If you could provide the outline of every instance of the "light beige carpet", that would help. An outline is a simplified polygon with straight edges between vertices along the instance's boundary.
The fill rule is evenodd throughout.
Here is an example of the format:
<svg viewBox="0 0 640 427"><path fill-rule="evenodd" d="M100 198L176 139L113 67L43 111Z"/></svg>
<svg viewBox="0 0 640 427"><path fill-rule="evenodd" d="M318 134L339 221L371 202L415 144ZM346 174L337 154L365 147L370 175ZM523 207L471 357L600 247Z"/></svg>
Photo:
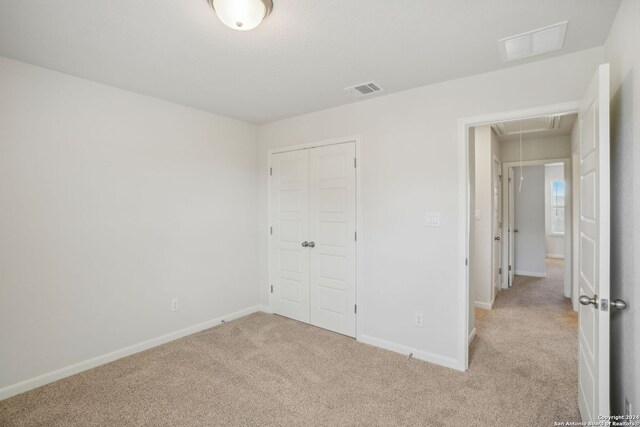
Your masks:
<svg viewBox="0 0 640 427"><path fill-rule="evenodd" d="M553 421L577 420L576 317L562 296L561 275L558 265L550 265L548 280L519 278L513 288L500 292L493 311L477 311L478 334L473 343L470 371L463 373L362 344L346 337L277 316L259 313L111 363L0 402L0 426L267 426L271 425L292 426L426 426L433 425L472 426L553 425Z"/></svg>

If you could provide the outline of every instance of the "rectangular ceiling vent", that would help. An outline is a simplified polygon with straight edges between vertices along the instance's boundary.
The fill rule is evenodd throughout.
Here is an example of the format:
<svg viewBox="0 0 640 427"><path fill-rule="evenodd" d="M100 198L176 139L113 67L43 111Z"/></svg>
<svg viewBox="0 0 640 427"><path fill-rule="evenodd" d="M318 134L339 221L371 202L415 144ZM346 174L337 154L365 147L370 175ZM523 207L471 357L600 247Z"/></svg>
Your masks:
<svg viewBox="0 0 640 427"><path fill-rule="evenodd" d="M506 62L525 58L563 49L568 21L564 21L559 23L549 26L502 39L498 41L502 60Z"/></svg>
<svg viewBox="0 0 640 427"><path fill-rule="evenodd" d="M498 123L491 126L498 136L506 136L524 134L547 131L556 130L560 128L561 116L546 116L544 117L540 117L522 120Z"/></svg>
<svg viewBox="0 0 640 427"><path fill-rule="evenodd" d="M355 96L360 97L369 95L383 91L383 90L380 86L373 82L368 82L351 87L345 88L346 91Z"/></svg>

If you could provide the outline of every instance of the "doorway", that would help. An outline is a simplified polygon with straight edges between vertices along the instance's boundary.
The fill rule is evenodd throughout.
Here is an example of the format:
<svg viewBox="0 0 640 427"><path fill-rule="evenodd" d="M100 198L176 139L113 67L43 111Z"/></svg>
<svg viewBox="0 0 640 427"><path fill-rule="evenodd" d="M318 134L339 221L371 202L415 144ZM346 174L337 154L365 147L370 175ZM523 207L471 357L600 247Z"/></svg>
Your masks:
<svg viewBox="0 0 640 427"><path fill-rule="evenodd" d="M507 228L506 248L504 260L509 273L506 277L505 288L512 287L516 276L539 277L546 277L546 265L555 260L554 265L562 267L563 294L574 301L572 285L573 220L572 210L573 204L572 190L574 186L570 158L513 162L505 162L503 173L509 177L503 188L506 200L503 205L504 215L508 219Z"/></svg>
<svg viewBox="0 0 640 427"><path fill-rule="evenodd" d="M572 318L576 316L571 303L575 298L572 288L572 198L571 151L578 132L577 112L565 111L545 115L494 122L471 127L468 141L470 194L469 207L469 302L468 313L469 346L476 335L480 335L488 317L483 312L502 308L517 314L518 307L507 307L505 301L515 303L529 291L541 298L534 305L562 311L569 310L561 316ZM519 297L510 291L515 282L530 288Z"/></svg>
<svg viewBox="0 0 640 427"><path fill-rule="evenodd" d="M461 244L460 285L463 296L460 300L460 331L459 344L465 357L461 364L463 369L469 369L470 350L474 329L472 302L474 293L471 283L474 260L472 253L474 246L474 224L472 219L482 216L474 208L475 198L473 176L474 140L471 134L473 127L504 121L515 121L530 117L561 116L572 114L579 115L571 139L571 152L565 158L576 152L579 171L573 175L579 177L579 202L574 206L578 211L578 248L575 259L578 274L574 277L573 298L579 297L577 330L574 336L577 340L577 363L570 365L576 368L575 376L579 409L583 422L594 421L610 415L609 369L609 341L610 307L623 311L626 306L622 301L610 303L610 187L609 64L602 64L597 67L590 83L581 99L570 103L537 107L526 110L463 119L459 120L459 136L461 159L460 177L464 190L460 192L461 214ZM570 255L567 263L574 263ZM570 232L570 228L566 228L565 233Z"/></svg>

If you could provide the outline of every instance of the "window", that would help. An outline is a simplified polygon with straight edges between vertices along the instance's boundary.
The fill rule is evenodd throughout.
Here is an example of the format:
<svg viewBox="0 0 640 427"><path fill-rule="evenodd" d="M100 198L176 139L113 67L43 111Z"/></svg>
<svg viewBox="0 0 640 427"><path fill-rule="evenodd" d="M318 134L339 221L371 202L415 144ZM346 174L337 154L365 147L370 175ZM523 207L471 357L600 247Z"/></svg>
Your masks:
<svg viewBox="0 0 640 427"><path fill-rule="evenodd" d="M550 205L550 234L555 235L563 235L565 231L565 180L551 180Z"/></svg>

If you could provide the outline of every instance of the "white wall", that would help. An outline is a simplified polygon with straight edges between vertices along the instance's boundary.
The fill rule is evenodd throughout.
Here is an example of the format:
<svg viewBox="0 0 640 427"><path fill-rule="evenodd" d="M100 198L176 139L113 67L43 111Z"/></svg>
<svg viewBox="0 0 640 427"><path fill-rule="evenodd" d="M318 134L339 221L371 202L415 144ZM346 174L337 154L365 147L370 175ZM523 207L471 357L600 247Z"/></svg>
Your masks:
<svg viewBox="0 0 640 427"><path fill-rule="evenodd" d="M522 144L523 160L543 160L552 159L569 158L571 154L571 145L570 136L557 136L555 137L543 137L523 139ZM520 157L519 148L519 141L501 141L502 158L503 162L510 162L519 161Z"/></svg>
<svg viewBox="0 0 640 427"><path fill-rule="evenodd" d="M490 125L474 127L475 150L474 155L474 192L473 202L474 208L472 216L473 229L471 233L470 256L471 263L470 276L470 289L473 289L475 307L490 309L497 292L493 287L493 273L492 252L494 240L492 203L493 197L493 185L492 176L494 155L500 160L500 145Z"/></svg>
<svg viewBox="0 0 640 427"><path fill-rule="evenodd" d="M545 250L545 204L544 200L545 194L545 165L539 165L535 166L523 166L522 171L523 181L521 191L517 191L520 180L520 167L514 168L515 188L515 227L519 230L515 237L515 275L543 277L546 275Z"/></svg>
<svg viewBox="0 0 640 427"><path fill-rule="evenodd" d="M634 414L640 413L640 338L640 256L640 50L637 45L640 38L640 2L636 0L623 0L621 4L606 44L606 55L611 64L611 185L611 299L622 298L630 305L624 312L611 313L611 370L612 414L624 414L624 401L629 400Z"/></svg>
<svg viewBox="0 0 640 427"><path fill-rule="evenodd" d="M551 182L554 180L565 180L563 164L550 164L545 166L545 219L546 245L546 256L554 258L564 258L565 250L564 245L565 235L555 235L551 234L551 208L550 204L551 198ZM566 210L570 207L566 206Z"/></svg>
<svg viewBox="0 0 640 427"><path fill-rule="evenodd" d="M459 162L457 126L460 118L570 101L580 100L597 66L602 61L603 49L597 48L568 55L467 78L432 85L372 99L264 125L259 128L260 152L260 209L261 227L260 256L261 303L268 304L267 243L267 157L268 149L352 135L361 136L360 178L361 184L362 216L359 220L362 233L359 239L359 259L361 264L359 304L359 338L401 351L411 351L418 357L457 367L464 366L464 351L460 334L463 315L455 307L460 298L459 289L464 278L460 276L460 215L463 208L459 203L463 182L459 182L459 168L467 166ZM441 212L441 228L424 228L424 213ZM424 313L425 328L414 327L413 314L416 310Z"/></svg>
<svg viewBox="0 0 640 427"><path fill-rule="evenodd" d="M0 397L18 389L7 386L251 307L258 305L256 184L257 180L256 128L252 125L172 104L0 57L0 306ZM88 366L82 365L36 381L44 382ZM180 297L180 311L170 312L170 298Z"/></svg>

